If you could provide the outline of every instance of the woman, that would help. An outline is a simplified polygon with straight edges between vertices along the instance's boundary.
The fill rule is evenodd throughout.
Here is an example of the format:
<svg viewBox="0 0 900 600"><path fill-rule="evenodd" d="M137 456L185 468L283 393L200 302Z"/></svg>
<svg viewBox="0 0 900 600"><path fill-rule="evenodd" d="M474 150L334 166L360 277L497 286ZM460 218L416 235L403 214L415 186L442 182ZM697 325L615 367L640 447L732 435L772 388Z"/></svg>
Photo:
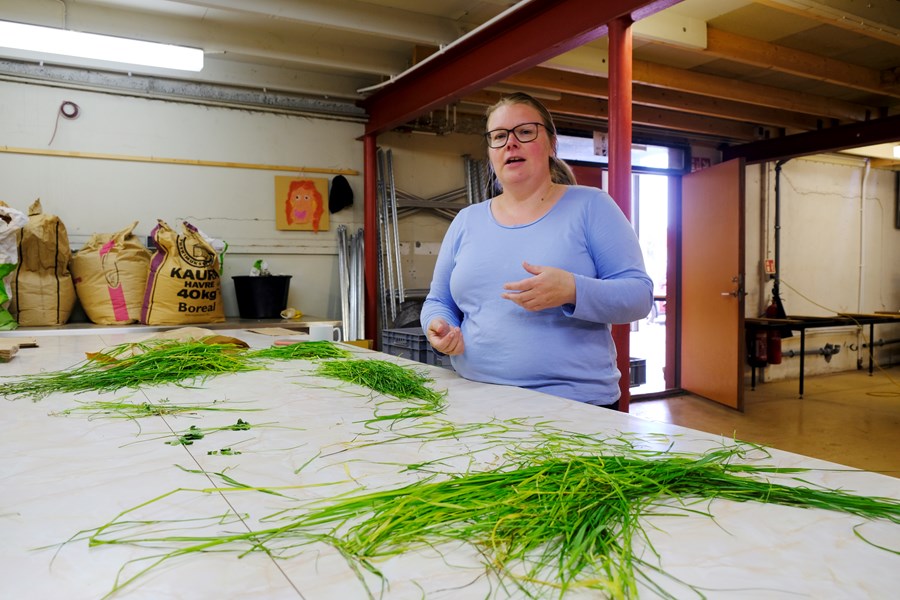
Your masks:
<svg viewBox="0 0 900 600"><path fill-rule="evenodd" d="M455 217L442 243L430 290L421 312L421 323L434 350L450 355L452 365L461 376L477 381L518 386L614 409L620 396L615 348L609 324L628 323L646 317L652 305L652 282L646 273L639 244L632 227L609 195L596 188L577 186L570 170L556 155L556 132L549 111L533 97L519 92L503 99L487 110L487 138L491 166L502 188L502 193L485 202L465 208Z"/></svg>

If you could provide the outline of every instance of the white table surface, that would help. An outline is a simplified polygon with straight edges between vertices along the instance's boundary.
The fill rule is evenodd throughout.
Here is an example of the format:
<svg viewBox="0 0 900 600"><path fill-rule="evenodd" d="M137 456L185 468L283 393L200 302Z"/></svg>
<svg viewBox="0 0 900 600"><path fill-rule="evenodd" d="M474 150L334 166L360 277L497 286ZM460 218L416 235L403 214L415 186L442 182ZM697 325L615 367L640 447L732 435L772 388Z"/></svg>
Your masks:
<svg viewBox="0 0 900 600"><path fill-rule="evenodd" d="M149 519L184 519L184 531L172 526L169 534L236 531L273 525L259 520L311 498L328 498L361 485L370 490L396 487L412 480L401 465L459 454L490 462L498 451L478 452L478 438L439 442L375 443L393 437L386 430L365 436L361 420L370 419L382 400L362 389L311 375L315 363L307 361L273 362L268 370L212 378L197 388L166 386L109 393L55 394L40 401L0 399L0 599L97 599L111 591L120 569L129 574L148 562L128 563L160 551L131 545L89 546L83 539L62 543L114 519L119 513L159 497L131 517ZM848 515L759 504L717 501L702 505L716 516L650 517L644 523L666 573L699 587L708 598L895 598L900 584L900 556L865 543L853 531L864 520ZM239 557L237 552L196 553L171 559L115 593L114 598L143 599L253 598L364 599L368 593L336 551L321 543L284 559L255 551ZM550 421L563 430L607 436L620 432L683 451L699 452L731 442L711 435L511 387L487 385L463 380L451 371L345 345L352 352L426 370L434 379L433 388L448 390L448 406L440 418L458 425L519 418ZM478 554L461 547L441 556L424 552L399 556L379 564L389 583L383 598L461 598L508 597L484 577ZM107 331L77 335L37 335L38 348L22 348L12 361L0 365L0 377L71 368L91 352L145 336ZM900 498L900 479L860 471L773 449L762 464L810 468L805 480L866 495ZM131 420L59 412L96 399L125 399L197 404L217 401L243 412L212 412ZM253 424L251 431L219 431L187 447L164 443L192 425L205 428L234 424L239 417ZM867 521L860 529L871 541L900 550L900 525ZM282 490L285 497L253 491L209 492L223 480L184 469L225 474L244 484ZM243 330L215 331L245 340L253 347L267 347L275 338ZM245 522L222 523L190 521L238 512ZM240 455L210 455L206 452L229 447ZM670 589L675 597L697 597L674 585ZM565 597L600 597L598 592L582 591ZM642 589L641 598L658 597L650 590ZM467 458L456 458L460 470L468 465Z"/></svg>

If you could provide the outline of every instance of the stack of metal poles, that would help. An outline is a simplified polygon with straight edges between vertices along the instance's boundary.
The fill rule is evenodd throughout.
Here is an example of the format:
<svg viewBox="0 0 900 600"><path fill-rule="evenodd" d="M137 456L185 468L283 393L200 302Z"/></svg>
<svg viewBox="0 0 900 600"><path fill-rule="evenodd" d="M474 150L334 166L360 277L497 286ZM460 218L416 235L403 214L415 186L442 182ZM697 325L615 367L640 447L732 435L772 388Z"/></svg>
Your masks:
<svg viewBox="0 0 900 600"><path fill-rule="evenodd" d="M383 319L387 317L389 307L391 321L396 320L398 304L405 302L399 235L397 209L397 196L393 173L392 153L390 149L386 151L379 148L377 152L377 191L379 211L378 260L379 279L381 283L381 314Z"/></svg>
<svg viewBox="0 0 900 600"><path fill-rule="evenodd" d="M339 225L337 229L338 237L337 245L338 249L339 282L341 294L341 305L343 340L348 341L363 339L365 335L364 288L364 230L360 227L357 233L348 235L346 225Z"/></svg>
<svg viewBox="0 0 900 600"><path fill-rule="evenodd" d="M489 164L487 160L472 159L469 155L463 155L464 164L466 187L465 187L467 199L469 204L473 204L482 202L488 199L491 195L494 177L489 168Z"/></svg>
<svg viewBox="0 0 900 600"><path fill-rule="evenodd" d="M400 252L398 217L408 215L423 209L427 209L444 218L452 219L464 205L482 202L490 196L492 188L492 179L487 161L474 159L464 154L464 166L465 186L428 199L422 198L398 189L395 184L391 149L378 149L376 154L377 180L376 184L378 229L377 239L378 247L376 252L377 260L380 306L380 317L385 324L393 323L397 318L399 307L407 299L403 279L403 269Z"/></svg>

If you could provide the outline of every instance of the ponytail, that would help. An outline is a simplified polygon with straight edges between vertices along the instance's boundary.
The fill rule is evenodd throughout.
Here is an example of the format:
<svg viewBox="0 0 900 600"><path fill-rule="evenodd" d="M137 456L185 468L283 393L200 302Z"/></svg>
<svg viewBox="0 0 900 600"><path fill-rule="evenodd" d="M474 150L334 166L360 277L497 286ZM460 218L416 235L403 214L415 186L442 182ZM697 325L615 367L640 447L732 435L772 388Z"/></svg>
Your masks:
<svg viewBox="0 0 900 600"><path fill-rule="evenodd" d="M576 185L577 183L575 176L568 164L553 154L549 158L551 181L554 183L568 185Z"/></svg>

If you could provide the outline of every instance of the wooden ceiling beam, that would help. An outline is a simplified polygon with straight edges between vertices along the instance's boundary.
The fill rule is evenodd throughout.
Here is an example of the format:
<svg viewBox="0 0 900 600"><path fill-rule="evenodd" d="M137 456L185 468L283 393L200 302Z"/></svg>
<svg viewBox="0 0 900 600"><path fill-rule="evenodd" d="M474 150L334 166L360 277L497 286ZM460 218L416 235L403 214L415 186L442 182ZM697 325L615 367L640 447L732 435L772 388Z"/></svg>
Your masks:
<svg viewBox="0 0 900 600"><path fill-rule="evenodd" d="M635 125L654 127L742 142L747 142L760 139L771 132L764 128L745 122L692 115L687 113L635 105L633 109L632 120ZM609 115L608 102L604 99L595 98L579 95L562 95L560 100L542 99L542 103L555 115L584 118L604 122L608 121ZM498 101L503 94L499 92L483 90L466 95L460 102L488 106Z"/></svg>
<svg viewBox="0 0 900 600"><path fill-rule="evenodd" d="M734 101L727 99L675 91L668 89L635 84L634 101L648 107L675 110L698 115L748 122L800 131L808 131L822 128L826 121L815 116L793 111L762 107L758 105Z"/></svg>
<svg viewBox="0 0 900 600"><path fill-rule="evenodd" d="M900 170L900 159L872 159L870 164L872 168L877 168L895 170Z"/></svg>
<svg viewBox="0 0 900 600"><path fill-rule="evenodd" d="M449 19L386 6L377 6L362 2L323 2L315 0L255 0L251 2L244 0L168 0L172 2L228 12L312 25L319 27L354 32L365 36L376 35L381 37L418 43L446 44L460 36L460 25Z"/></svg>
<svg viewBox="0 0 900 600"><path fill-rule="evenodd" d="M701 116L688 113L644 106L635 106L633 112L633 120L635 124L683 132L719 137L723 139L746 141L755 140L765 137L770 130L752 123Z"/></svg>
<svg viewBox="0 0 900 600"><path fill-rule="evenodd" d="M817 129L821 124L814 124L800 115L807 115L828 120L846 121L865 121L877 115L879 111L875 108L816 95L704 74L644 61L634 60L633 65L633 76L636 92L641 85L675 91L777 110L787 111L770 124L805 130ZM505 81L518 81L520 85L526 85L524 77L529 77L529 86L587 95L606 95L608 88L606 78L545 67L536 67L520 74L512 75ZM660 95L648 93L643 97L651 104ZM635 101L642 102L636 94ZM720 118L728 115L718 114ZM669 108L686 108L669 106Z"/></svg>
<svg viewBox="0 0 900 600"><path fill-rule="evenodd" d="M712 27L707 27L707 47L701 53L794 75L873 93L900 97L900 90L888 88L882 84L881 72L835 59L758 40Z"/></svg>
<svg viewBox="0 0 900 600"><path fill-rule="evenodd" d="M896 45L900 45L900 29L887 25L891 22L890 15L896 15L897 5L897 0L868 0L864 2L856 2L857 6L863 8L868 12L883 15L879 20L870 20L860 15L845 11L837 7L828 5L818 0L754 0L754 2L788 13L803 17Z"/></svg>
<svg viewBox="0 0 900 600"><path fill-rule="evenodd" d="M702 95L709 96L808 114L845 121L864 121L879 113L876 108L777 87L757 84L695 72L645 61L634 61L633 78L635 82Z"/></svg>
<svg viewBox="0 0 900 600"><path fill-rule="evenodd" d="M633 88L633 102L647 107L681 111L693 114L748 122L802 131L816 130L823 126L822 118L797 112L762 107L752 104L737 102L727 99L704 96L637 84ZM581 95L598 98L608 98L608 81L605 77L575 73L543 67L536 67L504 79L503 84L527 88L549 90L561 93Z"/></svg>

